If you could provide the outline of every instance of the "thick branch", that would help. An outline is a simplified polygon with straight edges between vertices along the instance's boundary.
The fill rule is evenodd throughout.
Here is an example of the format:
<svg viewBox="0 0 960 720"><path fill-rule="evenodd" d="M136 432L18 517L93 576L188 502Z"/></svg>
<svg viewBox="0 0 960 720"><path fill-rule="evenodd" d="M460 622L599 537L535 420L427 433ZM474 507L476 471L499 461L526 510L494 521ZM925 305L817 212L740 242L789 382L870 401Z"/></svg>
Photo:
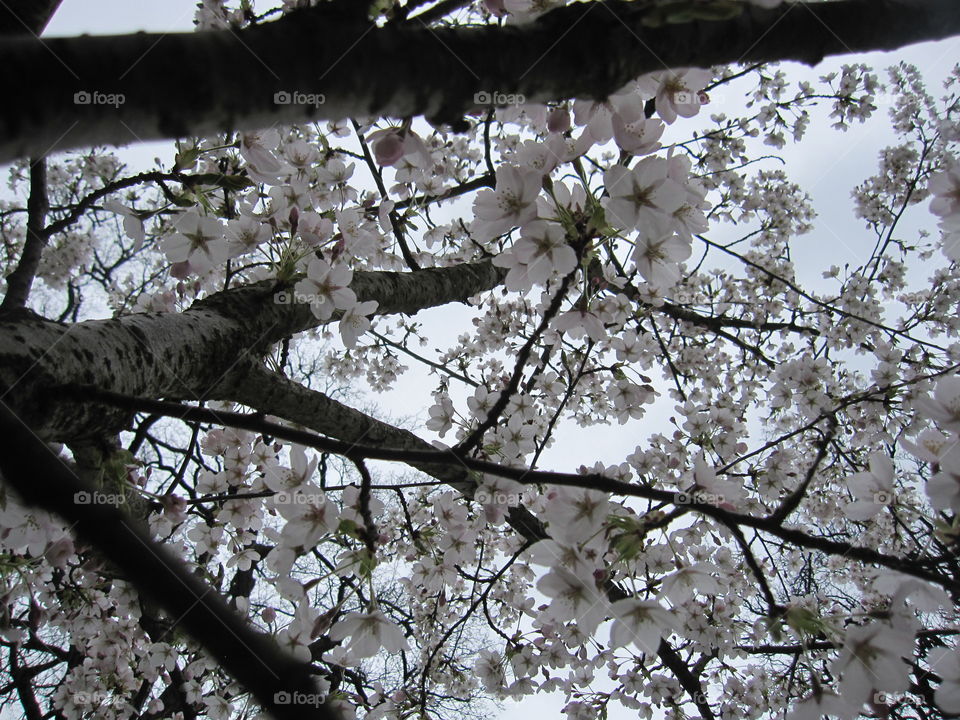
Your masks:
<svg viewBox="0 0 960 720"><path fill-rule="evenodd" d="M417 21L377 29L359 15L345 12L342 3L324 3L242 31L49 39L11 39L0 42L0 82L7 96L18 99L0 107L0 163L35 152L106 143L122 143L325 119L378 115L403 117L421 115L445 122L459 121L481 91L522 95L535 102L574 97L605 97L641 74L666 67L709 66L725 63L794 60L815 64L827 55L894 49L910 43L940 39L960 33L960 17L954 0L847 0L783 5L770 11L748 4L734 19L645 27L646 3L609 1L570 4L521 27L429 28ZM275 102L277 92L323 95L321 103ZM170 67L203 68L187 78Z"/></svg>
<svg viewBox="0 0 960 720"><path fill-rule="evenodd" d="M306 305L284 302L274 283L267 281L221 292L199 301L184 313L134 314L115 319L88 321L70 326L33 317L0 319L0 389L7 390L0 397L45 440L65 442L91 438L125 427L126 416L115 413L91 412L89 407L63 405L48 389L67 384L82 384L133 396L202 400L245 356L261 357L276 341L321 324ZM377 300L379 314L413 314L422 309L464 300L498 285L504 273L487 262L443 268L432 268L409 273L383 272L356 272L351 286L360 300Z"/></svg>
<svg viewBox="0 0 960 720"><path fill-rule="evenodd" d="M253 630L166 548L154 542L144 530L111 504L81 503L76 501L77 493L93 493L96 488L78 479L68 466L4 405L0 404L0 433L5 439L5 450L0 456L3 479L27 503L58 515L67 522L78 537L93 546L115 565L139 592L160 605L276 718L294 720L336 718L334 711L327 706L306 710L302 706L274 704L276 693L319 693L310 676L309 666L285 655L270 638Z"/></svg>

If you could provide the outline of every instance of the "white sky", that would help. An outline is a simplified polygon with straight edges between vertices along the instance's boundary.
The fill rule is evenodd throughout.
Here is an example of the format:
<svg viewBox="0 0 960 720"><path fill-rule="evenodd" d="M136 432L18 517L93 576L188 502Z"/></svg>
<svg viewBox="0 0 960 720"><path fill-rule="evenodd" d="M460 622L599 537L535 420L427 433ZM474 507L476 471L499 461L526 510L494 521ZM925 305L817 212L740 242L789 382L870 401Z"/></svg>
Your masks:
<svg viewBox="0 0 960 720"><path fill-rule="evenodd" d="M860 264L868 257L874 242L851 211L850 190L876 171L877 152L893 140L882 108L869 123L841 133L811 124L806 141L799 146L788 145L779 154L786 158L789 177L812 195L819 215L814 231L795 242L794 255L800 277L814 283L827 265ZM120 34L137 31L171 32L191 30L197 0L64 0L44 35L67 36L82 34ZM545 453L541 466L566 471L601 460L607 463L621 462L650 432L670 432L665 422L672 405L669 401L640 421L583 431L571 423L562 424L553 449ZM840 68L843 63L862 62L872 66L883 81L887 78L883 68L902 60L916 64L926 76L931 94L938 96L942 79L960 56L960 39L914 46L900 51L831 59L812 69L792 63L785 65L790 80L805 78L815 81L818 76ZM435 386L437 380L413 365L415 361L400 359L412 369L402 377L395 392L376 398L385 412L401 417L420 410L420 420L425 419L425 410L411 408L410 398L413 393L417 403L427 401L427 392ZM501 720L527 720L532 715L557 718L564 701L561 694L529 698L518 704L507 704ZM435 310L417 316L430 328L430 343L422 351L430 356L434 347L445 348L462 329L449 311ZM120 157L133 167L150 166L157 155L166 162L172 157L171 142L143 144L122 152ZM932 227L924 205L914 209L903 227ZM634 715L616 704L610 708L610 720L624 720ZM190 72L202 72L202 68L171 68L188 80ZM708 111L737 112L712 104ZM729 92L727 103L736 100Z"/></svg>

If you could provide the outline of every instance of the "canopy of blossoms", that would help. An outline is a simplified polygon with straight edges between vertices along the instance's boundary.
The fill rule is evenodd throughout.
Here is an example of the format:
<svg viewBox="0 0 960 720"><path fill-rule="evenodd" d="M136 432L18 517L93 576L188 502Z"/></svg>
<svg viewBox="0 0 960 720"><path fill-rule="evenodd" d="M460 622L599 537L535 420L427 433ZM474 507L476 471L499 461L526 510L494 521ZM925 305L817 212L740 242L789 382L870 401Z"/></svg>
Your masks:
<svg viewBox="0 0 960 720"><path fill-rule="evenodd" d="M6 430L31 431L0 459L0 642L8 658L0 698L32 718L455 717L496 714L495 704L550 694L569 718L946 718L960 715L960 342L960 65L934 90L905 62L881 72L855 63L808 83L771 64L667 69L639 77L607 98L535 103L491 89L457 128L419 118L356 118L178 140L174 160L138 174L105 149L13 163L0 214L7 296L0 310L0 383ZM882 106L894 139L851 193L864 251L856 263L836 264L810 196L778 158L810 131L855 134ZM230 632L243 645L249 632L304 678L266 698L225 662L215 637ZM448 22L522 26L561 4L526 0L456 3ZM205 0L196 12L198 30L239 29L297 9ZM129 572L159 546L173 573L153 596ZM744 10L732 1L660 7L662 23ZM187 622L208 591L240 625ZM142 528L110 550L91 539L104 522ZM376 397L400 391L411 416L397 420L375 406ZM253 648L245 667L269 686L275 661ZM602 462L599 439L615 433L634 449ZM47 454L35 481L26 482L33 441ZM816 279L796 257L816 247ZM375 3L372 13L391 23L392 3ZM573 454L580 467L557 467L552 459Z"/></svg>

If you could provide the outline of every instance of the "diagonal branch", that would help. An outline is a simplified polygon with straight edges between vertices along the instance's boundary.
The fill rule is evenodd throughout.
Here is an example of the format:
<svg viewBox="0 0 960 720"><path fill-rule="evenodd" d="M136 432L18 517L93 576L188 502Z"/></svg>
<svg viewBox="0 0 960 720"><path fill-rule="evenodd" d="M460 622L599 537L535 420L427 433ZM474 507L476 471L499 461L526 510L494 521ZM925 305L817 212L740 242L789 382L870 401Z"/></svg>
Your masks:
<svg viewBox="0 0 960 720"><path fill-rule="evenodd" d="M272 281L267 281L223 291L195 303L184 313L135 314L107 320L95 320L69 325L36 318L0 318L0 397L45 440L62 442L93 437L124 427L125 418L115 413L92 413L80 406L68 408L48 389L67 384L82 384L133 396L201 399L247 356L262 357L275 342L321 324L306 304L284 303L280 288ZM498 285L505 274L488 261L412 272L355 272L351 286L360 300L377 300L379 314L414 314L422 309L463 301Z"/></svg>
<svg viewBox="0 0 960 720"><path fill-rule="evenodd" d="M120 569L124 576L140 593L158 604L199 643L278 720L306 720L308 715L323 720L335 720L339 716L327 705L308 713L295 705L274 704L277 693L319 694L308 666L284 654L271 638L253 630L166 548L154 542L145 530L119 509L109 504L76 502L77 493L92 493L96 488L80 480L67 463L58 457L18 418L0 402L0 433L5 439L5 451L0 454L0 462L4 483L15 489L24 502L59 516L69 523L77 536L93 546Z"/></svg>

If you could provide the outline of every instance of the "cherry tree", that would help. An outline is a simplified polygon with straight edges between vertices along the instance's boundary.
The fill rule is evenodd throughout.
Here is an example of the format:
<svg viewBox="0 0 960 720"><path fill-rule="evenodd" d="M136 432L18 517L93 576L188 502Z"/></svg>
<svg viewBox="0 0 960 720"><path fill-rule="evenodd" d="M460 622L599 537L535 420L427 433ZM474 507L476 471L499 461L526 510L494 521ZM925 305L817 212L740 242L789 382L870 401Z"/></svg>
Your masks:
<svg viewBox="0 0 960 720"><path fill-rule="evenodd" d="M954 0L698 0L572 3L528 0L250 3L203 0L193 34L37 39L58 3L8 1L0 14L0 72L12 98L0 110L0 161L10 162L0 216L5 287L0 310L0 642L6 659L0 701L26 718L381 718L489 716L501 701L560 695L567 718L960 718L960 342L960 147L960 64L935 88L905 61L876 70L854 60L810 83L777 65L960 35ZM791 181L782 158L810 132L853 134L878 113L894 139L851 194L867 253L840 268L806 189ZM138 173L104 144L177 137L173 160ZM392 421L373 401L399 391L414 420ZM596 440L628 437L632 451L602 460ZM810 245L821 248L814 261L796 259Z"/></svg>

